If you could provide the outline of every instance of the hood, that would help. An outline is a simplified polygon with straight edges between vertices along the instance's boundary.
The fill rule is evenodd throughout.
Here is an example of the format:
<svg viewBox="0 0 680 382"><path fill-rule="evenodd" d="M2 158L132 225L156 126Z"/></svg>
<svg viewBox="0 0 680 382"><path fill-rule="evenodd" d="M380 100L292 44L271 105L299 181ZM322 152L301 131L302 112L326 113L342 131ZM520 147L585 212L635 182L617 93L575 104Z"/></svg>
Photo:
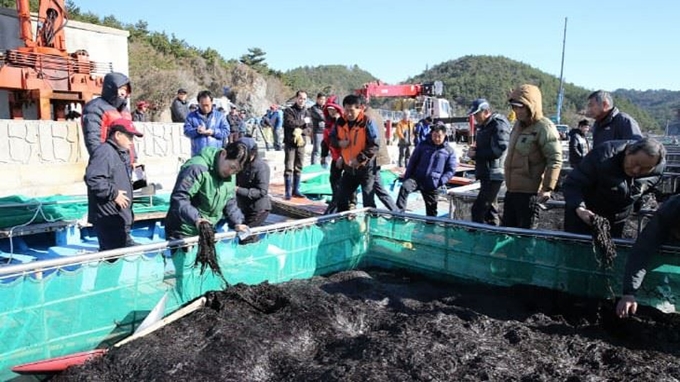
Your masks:
<svg viewBox="0 0 680 382"><path fill-rule="evenodd" d="M128 85L131 92L130 80L127 76L121 73L116 72L112 72L107 74L104 79L101 97L114 107L117 109L121 108L125 103L125 99L118 97L118 89L124 85Z"/></svg>
<svg viewBox="0 0 680 382"><path fill-rule="evenodd" d="M344 114L343 112L343 108L339 105L333 102L327 102L323 107L323 113L326 120L330 120L330 116L327 110L327 109L331 107L336 109L339 113L342 118Z"/></svg>
<svg viewBox="0 0 680 382"><path fill-rule="evenodd" d="M509 101L515 101L520 102L529 108L532 122L536 122L543 117L542 104L542 96L539 88L534 85L525 84L517 88L510 93Z"/></svg>
<svg viewBox="0 0 680 382"><path fill-rule="evenodd" d="M217 147L208 146L201 150L201 152L192 159L193 163L197 164L201 164L207 167L210 173L216 176L218 176L216 168L217 157L222 149Z"/></svg>
<svg viewBox="0 0 680 382"><path fill-rule="evenodd" d="M569 136L579 135L583 135L583 134L579 128L572 128L568 133Z"/></svg>

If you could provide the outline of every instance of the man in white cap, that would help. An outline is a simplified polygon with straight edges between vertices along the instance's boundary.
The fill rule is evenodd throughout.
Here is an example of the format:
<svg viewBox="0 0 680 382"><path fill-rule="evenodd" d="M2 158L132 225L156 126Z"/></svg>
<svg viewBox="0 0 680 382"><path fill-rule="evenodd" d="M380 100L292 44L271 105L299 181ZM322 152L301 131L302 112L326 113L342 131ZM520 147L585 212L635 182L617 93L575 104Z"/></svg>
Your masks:
<svg viewBox="0 0 680 382"><path fill-rule="evenodd" d="M476 146L470 147L468 151L468 156L475 161L475 178L480 181L480 187L478 195L471 209L472 222L483 223L498 226L500 222L497 203L497 196L504 180L504 164L510 133L510 124L503 115L492 112L489 102L482 97L474 101L466 115L473 116L476 126Z"/></svg>

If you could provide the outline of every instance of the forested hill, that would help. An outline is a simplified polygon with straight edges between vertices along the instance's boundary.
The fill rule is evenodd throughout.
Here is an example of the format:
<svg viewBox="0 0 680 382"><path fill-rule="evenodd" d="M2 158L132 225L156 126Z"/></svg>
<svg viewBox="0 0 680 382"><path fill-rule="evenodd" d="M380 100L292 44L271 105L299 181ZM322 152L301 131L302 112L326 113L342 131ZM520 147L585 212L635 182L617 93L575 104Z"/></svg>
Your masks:
<svg viewBox="0 0 680 382"><path fill-rule="evenodd" d="M355 65L351 66L337 65L320 65L322 66L310 67L306 66L293 69L288 71L283 74L286 83L294 89L304 89L308 91L310 97L315 97L315 94L320 91L330 94L335 94L341 97L345 95L353 93L354 89L361 88L363 84L377 79L370 73L361 69Z"/></svg>
<svg viewBox="0 0 680 382"><path fill-rule="evenodd" d="M438 80L444 82L444 96L460 105L459 113L476 98L485 97L499 110L507 111L507 94L510 89L525 83L537 85L542 90L544 114L549 117L556 113L559 78L535 68L527 64L499 56L464 56L464 57L439 64L408 80L407 82L428 82ZM562 123L567 123L573 126L584 116L588 94L597 89L588 89L566 82L562 112ZM616 105L634 117L645 131L652 130L659 130L661 125L658 120L652 117L648 111L639 105L635 105L629 100L614 92Z"/></svg>
<svg viewBox="0 0 680 382"><path fill-rule="evenodd" d="M680 91L660 90L647 90L643 91L637 90L619 89L613 92L617 97L625 98L629 100L633 103L644 109L654 117L663 129L669 121L674 121L677 117L677 113L680 108Z"/></svg>

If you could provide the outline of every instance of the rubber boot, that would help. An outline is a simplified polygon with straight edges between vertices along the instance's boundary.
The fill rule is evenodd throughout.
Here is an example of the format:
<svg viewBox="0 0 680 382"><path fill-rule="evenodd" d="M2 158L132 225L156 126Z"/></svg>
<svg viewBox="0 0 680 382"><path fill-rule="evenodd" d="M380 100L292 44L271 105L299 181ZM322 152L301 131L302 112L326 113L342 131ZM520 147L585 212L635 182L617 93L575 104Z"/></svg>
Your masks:
<svg viewBox="0 0 680 382"><path fill-rule="evenodd" d="M285 186L285 200L290 200L291 198L291 178L288 174L288 176L284 176Z"/></svg>
<svg viewBox="0 0 680 382"><path fill-rule="evenodd" d="M298 198L304 198L305 196L299 192L299 188L301 179L299 174L295 174L293 178L293 189L292 196Z"/></svg>

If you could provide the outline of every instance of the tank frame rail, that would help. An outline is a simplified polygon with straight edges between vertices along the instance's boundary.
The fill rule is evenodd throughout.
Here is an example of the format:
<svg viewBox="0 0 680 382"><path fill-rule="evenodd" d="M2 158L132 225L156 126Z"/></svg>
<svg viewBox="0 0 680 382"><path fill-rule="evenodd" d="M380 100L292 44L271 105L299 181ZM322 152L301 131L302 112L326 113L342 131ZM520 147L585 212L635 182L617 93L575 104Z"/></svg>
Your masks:
<svg viewBox="0 0 680 382"><path fill-rule="evenodd" d="M476 199L480 183L476 182L469 185L460 187L453 188L448 190L447 196L449 204L449 213L448 218L454 220L461 220L467 218L456 212L461 210L461 205L474 203ZM650 209L642 209L632 214L637 219L637 233L639 234L644 227L644 223L653 216L656 210ZM557 209L565 209L565 201L559 200L549 200L539 205L540 208L544 210ZM501 190L497 199L499 204L504 202L504 194L505 190Z"/></svg>
<svg viewBox="0 0 680 382"><path fill-rule="evenodd" d="M191 246L198 244L199 236L177 240L160 242L105 251L72 256L62 258L37 261L0 267L0 279L50 270L66 266L80 265L92 262L121 258L130 255L135 255L148 252ZM372 208L363 208L355 210L309 218L290 222L279 223L250 229L253 235L288 230L340 219L353 219L359 214L367 213ZM232 239L237 236L235 231L216 233L214 238L218 241L225 239Z"/></svg>

